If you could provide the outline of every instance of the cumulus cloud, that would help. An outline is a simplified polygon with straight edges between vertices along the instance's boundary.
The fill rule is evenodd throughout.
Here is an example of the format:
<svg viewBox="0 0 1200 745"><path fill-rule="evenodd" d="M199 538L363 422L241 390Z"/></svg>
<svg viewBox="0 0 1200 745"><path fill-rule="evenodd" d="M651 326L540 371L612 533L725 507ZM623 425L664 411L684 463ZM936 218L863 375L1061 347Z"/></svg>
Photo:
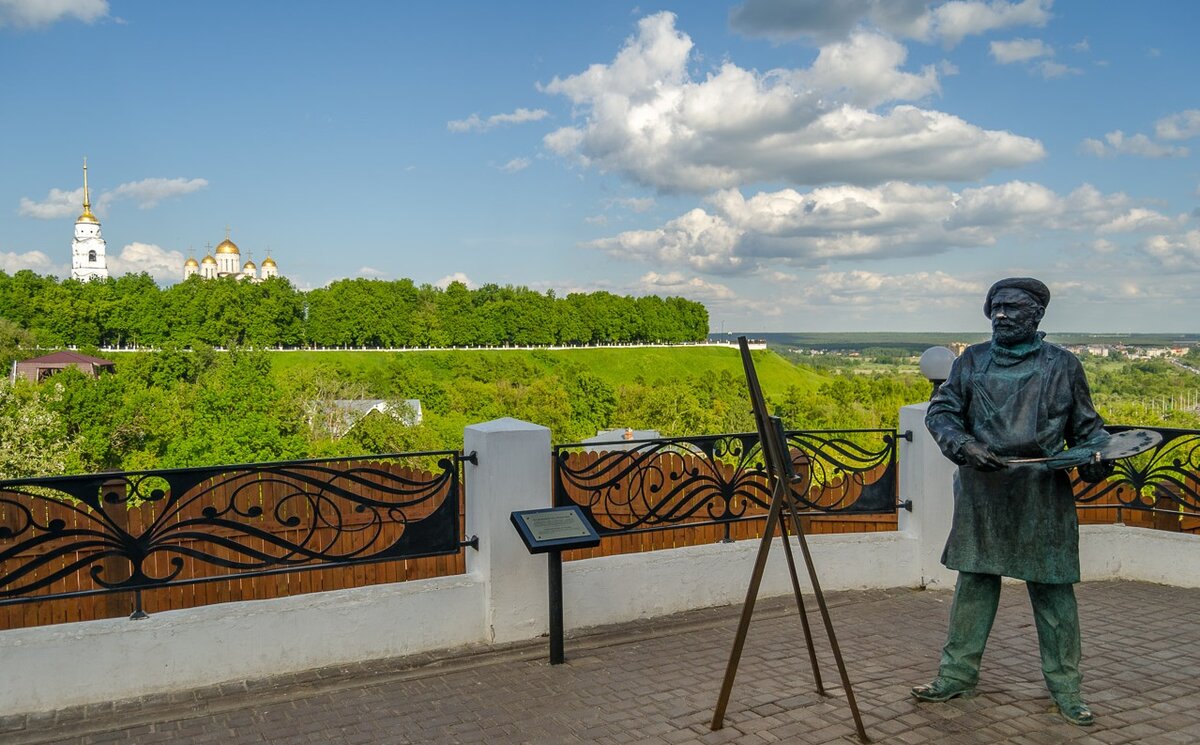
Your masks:
<svg viewBox="0 0 1200 745"><path fill-rule="evenodd" d="M82 187L76 190L68 191L52 188L45 199L40 202L36 202L26 197L21 198L18 211L20 215L40 219L56 219L77 216L82 209L83 191Z"/></svg>
<svg viewBox="0 0 1200 745"><path fill-rule="evenodd" d="M772 270L779 262L816 268L838 260L880 259L941 253L952 249L995 245L1001 236L1045 230L1070 230L1109 233L1143 232L1180 224L1165 215L1133 205L1125 194L1103 194L1087 184L1063 196L1040 184L1016 181L955 191L945 186L892 182L871 188L846 185L818 188L805 193L792 189L758 193L748 198L735 188L711 193L703 208L696 208L653 229L632 230L583 244L619 258L716 274L733 274Z"/></svg>
<svg viewBox="0 0 1200 745"><path fill-rule="evenodd" d="M434 286L445 290L451 283L458 282L470 289L476 288L475 282L468 277L464 272L456 272L443 277L434 282Z"/></svg>
<svg viewBox="0 0 1200 745"><path fill-rule="evenodd" d="M835 3L824 0L748 0L730 12L730 26L746 35L783 39L807 37L822 40L842 38L860 26L869 24L893 36L928 41L939 41L950 48L967 36L982 34L994 30L1019 26L1044 26L1048 20L1051 0L1024 0L1020 2L969 0L954 0L942 3L930 3L925 0L841 0Z"/></svg>
<svg viewBox="0 0 1200 745"><path fill-rule="evenodd" d="M1181 235L1157 235L1149 238L1141 245L1144 252L1161 263L1163 267L1175 271L1193 272L1200 268L1200 230L1191 230Z"/></svg>
<svg viewBox="0 0 1200 745"><path fill-rule="evenodd" d="M163 200L183 196L208 187L208 181L202 178L184 179L147 178L140 181L124 183L111 190L94 193L93 206L96 212L103 214L112 204L122 201L132 201L141 209L150 209ZM19 214L38 219L58 219L77 216L82 209L83 188L68 191L52 188L44 200L36 201L22 196L19 206Z"/></svg>
<svg viewBox="0 0 1200 745"><path fill-rule="evenodd" d="M653 208L656 202L654 198L650 197L638 198L627 197L623 198L617 198L610 200L610 204L626 208L635 213L643 213Z"/></svg>
<svg viewBox="0 0 1200 745"><path fill-rule="evenodd" d="M841 272L827 272L818 274L812 283L803 290L804 301L817 305L883 305L899 310L916 305L927 306L976 300L986 292L986 287L981 283L955 277L939 271L902 274L888 274L859 270Z"/></svg>
<svg viewBox="0 0 1200 745"><path fill-rule="evenodd" d="M134 201L139 209L148 209L154 207L161 201L193 193L208 186L207 180L200 178L189 179L179 178L170 179L160 178L150 178L139 181L122 184L110 191L101 193L96 202L103 207L118 201L129 200Z"/></svg>
<svg viewBox="0 0 1200 745"><path fill-rule="evenodd" d="M110 275L115 276L131 273L135 274L145 272L159 282L175 281L180 280L185 257L181 251L167 250L157 245L138 242L132 242L123 247L118 255L108 254L107 261Z"/></svg>
<svg viewBox="0 0 1200 745"><path fill-rule="evenodd" d="M1053 56L1054 50L1039 39L1018 39L1007 41L994 41L990 43L990 54L999 64L1008 64L1023 62L1042 57Z"/></svg>
<svg viewBox="0 0 1200 745"><path fill-rule="evenodd" d="M693 80L687 66L694 46L691 38L676 29L674 14L660 13L640 20L638 29L609 64L592 64L586 71L540 86L544 92L568 97L582 121L549 133L543 140L548 150L587 166L617 172L637 182L666 191L701 191L759 181L877 183L897 178L967 180L981 178L996 168L1018 166L1040 159L1045 153L1040 142L1006 132L984 130L949 114L900 103L883 112L873 110L885 103L923 98L938 91L937 71L931 65L916 73L901 71L906 51L897 42L877 34L856 31L849 39L824 46L810 68L761 73L726 62L702 80Z"/></svg>
<svg viewBox="0 0 1200 745"><path fill-rule="evenodd" d="M991 56L1000 64L1029 63L1028 69L1047 79L1057 78L1070 74L1080 74L1080 70L1058 62L1052 59L1055 53L1054 49L1039 39L1014 39L1009 41L992 41L989 47Z"/></svg>
<svg viewBox="0 0 1200 745"><path fill-rule="evenodd" d="M527 158L514 158L500 167L500 170L510 173L514 173L525 169L529 167L532 162Z"/></svg>
<svg viewBox="0 0 1200 745"><path fill-rule="evenodd" d="M485 119L474 113L464 119L447 121L447 127L449 131L458 133L469 132L485 132L498 126L538 121L548 116L548 112L542 109L534 109L518 108L514 112L497 114L490 116Z"/></svg>
<svg viewBox="0 0 1200 745"><path fill-rule="evenodd" d="M19 28L38 28L47 26L64 19L72 18L87 23L93 23L108 15L109 7L107 0L0 0L0 28L8 26Z"/></svg>
<svg viewBox="0 0 1200 745"><path fill-rule="evenodd" d="M370 266L362 266L358 271L358 275L362 277L376 279L383 278L388 276L387 272Z"/></svg>
<svg viewBox="0 0 1200 745"><path fill-rule="evenodd" d="M1156 136L1163 140L1180 140L1194 138L1200 136L1200 109L1189 109L1160 119L1155 126Z"/></svg>
<svg viewBox="0 0 1200 745"><path fill-rule="evenodd" d="M39 274L66 275L69 271L69 265L56 265L44 252L34 250L23 253L7 252L0 252L0 270L10 274L18 271L27 269Z"/></svg>
<svg viewBox="0 0 1200 745"><path fill-rule="evenodd" d="M1081 149L1084 153L1100 157L1113 157L1119 155L1128 155L1151 158L1186 157L1189 153L1189 148L1182 146L1165 145L1154 141L1145 135L1139 133L1128 137L1121 129L1105 134L1104 141L1093 138L1085 138L1081 144Z"/></svg>
<svg viewBox="0 0 1200 745"><path fill-rule="evenodd" d="M679 272L670 272L663 274L648 272L639 279L637 286L641 294L652 294L685 297L697 301L720 301L734 299L735 293L724 285L707 281L695 276L688 277Z"/></svg>

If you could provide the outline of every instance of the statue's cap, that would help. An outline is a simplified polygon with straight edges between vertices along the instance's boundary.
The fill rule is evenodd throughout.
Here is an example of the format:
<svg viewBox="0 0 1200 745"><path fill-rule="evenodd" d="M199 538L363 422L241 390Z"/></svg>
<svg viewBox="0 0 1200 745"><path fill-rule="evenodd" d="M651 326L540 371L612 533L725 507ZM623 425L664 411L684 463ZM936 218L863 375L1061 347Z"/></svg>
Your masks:
<svg viewBox="0 0 1200 745"><path fill-rule="evenodd" d="M1050 298L1050 290L1044 283L1036 279L1027 277L1012 277L1000 280L993 284L987 293L984 305L984 315L990 318L992 301L993 297L999 290L1007 288L1017 289L1027 293L1044 308L1048 305Z"/></svg>

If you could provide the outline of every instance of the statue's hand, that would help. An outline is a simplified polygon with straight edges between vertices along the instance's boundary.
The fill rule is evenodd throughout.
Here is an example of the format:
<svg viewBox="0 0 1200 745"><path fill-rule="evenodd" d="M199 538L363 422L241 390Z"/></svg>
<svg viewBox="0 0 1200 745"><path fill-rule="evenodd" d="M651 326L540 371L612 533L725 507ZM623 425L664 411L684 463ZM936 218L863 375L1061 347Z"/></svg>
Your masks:
<svg viewBox="0 0 1200 745"><path fill-rule="evenodd" d="M967 466L983 471L995 471L1007 467L1006 463L992 452L989 448L977 441L969 441L962 446L961 453L966 462Z"/></svg>
<svg viewBox="0 0 1200 745"><path fill-rule="evenodd" d="M1092 484L1103 481L1113 472L1115 464L1111 461L1097 461L1078 466L1078 472L1082 481Z"/></svg>

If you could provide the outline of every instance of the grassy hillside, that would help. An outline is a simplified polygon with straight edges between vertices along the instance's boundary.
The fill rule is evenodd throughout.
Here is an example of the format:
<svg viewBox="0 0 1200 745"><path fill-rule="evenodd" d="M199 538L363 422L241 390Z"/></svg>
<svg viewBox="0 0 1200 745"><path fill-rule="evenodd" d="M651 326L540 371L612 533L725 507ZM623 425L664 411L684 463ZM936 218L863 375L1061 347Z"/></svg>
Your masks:
<svg viewBox="0 0 1200 745"><path fill-rule="evenodd" d="M614 387L641 378L645 383L684 379L696 376L708 377L727 372L740 382L745 381L739 352L735 349L704 347L683 347L679 348L616 348L565 350L470 350L413 352L303 351L271 353L275 375L285 376L302 367L325 366L356 377L383 374L390 358L402 355L413 364L434 373L449 371L477 360L500 365L528 366L548 373L565 366L583 367ZM792 385L806 391L814 390L828 379L824 376L795 366L770 350L753 352L756 369L762 386L768 398L780 395Z"/></svg>

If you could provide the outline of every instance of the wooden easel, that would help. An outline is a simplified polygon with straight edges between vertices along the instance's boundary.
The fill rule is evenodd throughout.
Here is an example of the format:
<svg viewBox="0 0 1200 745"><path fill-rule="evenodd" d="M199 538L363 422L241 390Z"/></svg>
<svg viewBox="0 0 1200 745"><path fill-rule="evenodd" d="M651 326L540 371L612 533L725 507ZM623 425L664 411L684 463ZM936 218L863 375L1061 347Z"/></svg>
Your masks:
<svg viewBox="0 0 1200 745"><path fill-rule="evenodd" d="M778 527L800 616L814 677L817 693L825 695L811 632L804 606L794 558L788 536L788 523L780 517L785 507L791 523L791 529L797 537L823 623L828 637L859 738L864 743L871 742L864 728L799 517L798 511L790 485L798 478L794 472L781 419L768 414L746 338L742 336L738 340L772 495L766 523L764 527L733 646L711 725L712 730L721 729L752 616L773 537Z"/></svg>

